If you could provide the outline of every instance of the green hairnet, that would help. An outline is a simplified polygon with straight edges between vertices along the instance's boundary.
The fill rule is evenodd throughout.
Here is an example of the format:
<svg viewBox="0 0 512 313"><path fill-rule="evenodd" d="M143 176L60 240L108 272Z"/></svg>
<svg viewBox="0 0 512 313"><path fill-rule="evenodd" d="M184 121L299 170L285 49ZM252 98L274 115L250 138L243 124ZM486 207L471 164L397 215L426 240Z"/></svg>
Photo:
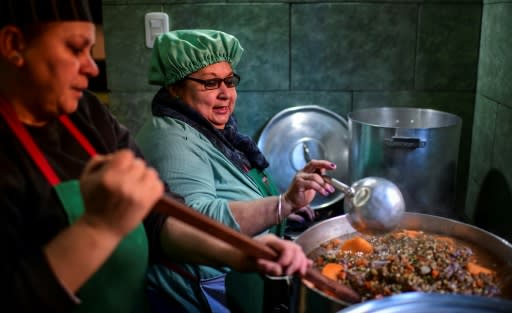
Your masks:
<svg viewBox="0 0 512 313"><path fill-rule="evenodd" d="M240 60L243 50L237 38L221 31L200 29L194 29L192 30L177 30L164 33L158 36L155 40L152 53L148 78L150 84L168 86L201 69L209 65L223 61L229 62L233 68Z"/></svg>

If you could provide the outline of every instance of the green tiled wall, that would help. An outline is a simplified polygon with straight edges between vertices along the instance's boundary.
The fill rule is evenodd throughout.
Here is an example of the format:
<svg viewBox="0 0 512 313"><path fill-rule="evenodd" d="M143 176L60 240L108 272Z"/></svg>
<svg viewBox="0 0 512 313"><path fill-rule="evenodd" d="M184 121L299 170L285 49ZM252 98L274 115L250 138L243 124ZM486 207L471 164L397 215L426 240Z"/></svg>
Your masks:
<svg viewBox="0 0 512 313"><path fill-rule="evenodd" d="M463 6L454 4L426 4L420 8L419 19L424 22L420 23L418 42L418 49L416 61L415 84L416 89L425 90L474 90L476 83L476 76L477 68L474 63L478 56L480 29L481 4L467 4Z"/></svg>
<svg viewBox="0 0 512 313"><path fill-rule="evenodd" d="M417 15L417 5L399 4L344 3L342 4L305 4L292 6L291 37L291 87L295 90L407 90L413 88L414 66L415 52Z"/></svg>
<svg viewBox="0 0 512 313"><path fill-rule="evenodd" d="M508 222L512 219L512 73L512 1L485 1L483 9L480 54L474 124L467 198L467 215L471 217L475 224L500 235L508 240L512 240L512 230Z"/></svg>
<svg viewBox="0 0 512 313"><path fill-rule="evenodd" d="M482 7L481 1L406 0L374 1L336 1L232 0L228 1L103 0L107 63L107 74L112 112L135 133L149 112L150 101L157 87L148 85L146 76L151 50L144 46L144 14L153 11L163 11L169 15L171 29L188 28L213 28L228 32L239 38L245 49L243 58L236 70L242 75L236 112L242 131L256 139L266 122L279 111L290 106L319 104L344 116L349 112L362 107L401 106L433 108L457 114L463 119L463 132L459 163L457 207L464 208L470 155L478 61Z"/></svg>

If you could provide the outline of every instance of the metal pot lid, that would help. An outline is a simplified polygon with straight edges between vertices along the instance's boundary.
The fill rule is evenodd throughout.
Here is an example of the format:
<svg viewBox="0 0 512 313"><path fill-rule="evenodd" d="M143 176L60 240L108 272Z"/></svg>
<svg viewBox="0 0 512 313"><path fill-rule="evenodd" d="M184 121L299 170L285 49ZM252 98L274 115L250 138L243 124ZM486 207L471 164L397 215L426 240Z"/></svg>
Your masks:
<svg viewBox="0 0 512 313"><path fill-rule="evenodd" d="M276 114L266 125L258 139L258 146L268 160L270 165L268 169L279 190L285 192L297 171L302 169L307 162L308 154L311 159L324 159L334 162L338 168L328 174L342 181L348 181L348 164L349 138L348 123L343 117L329 110L317 105L305 105L286 109ZM338 191L326 197L318 194L310 205L314 210L330 206L343 198L344 194Z"/></svg>
<svg viewBox="0 0 512 313"><path fill-rule="evenodd" d="M367 301L363 303L350 306L337 313L405 313L411 312L418 313L505 313L512 312L512 301L499 298L492 298L480 296L474 296L455 294L421 293L420 292L410 292L383 298L383 299Z"/></svg>

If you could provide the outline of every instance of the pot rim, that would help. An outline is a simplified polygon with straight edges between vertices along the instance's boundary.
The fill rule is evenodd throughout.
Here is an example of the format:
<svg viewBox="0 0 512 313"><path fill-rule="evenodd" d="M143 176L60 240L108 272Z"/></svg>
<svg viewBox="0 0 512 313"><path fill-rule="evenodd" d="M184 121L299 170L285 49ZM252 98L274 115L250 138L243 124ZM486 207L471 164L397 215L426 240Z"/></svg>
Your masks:
<svg viewBox="0 0 512 313"><path fill-rule="evenodd" d="M347 116L349 127L353 122L367 126L389 129L407 129L428 130L433 129L456 128L461 127L462 119L458 115L448 112L427 108L405 107L376 107L374 108L369 108L359 109L348 113ZM397 113L408 114L412 116L425 115L432 115L446 119L446 121L441 125L425 127L418 127L413 124L410 126L393 126L373 121L367 117L363 117L362 115L375 114L381 118L386 113ZM385 119L390 119L392 116L386 116Z"/></svg>

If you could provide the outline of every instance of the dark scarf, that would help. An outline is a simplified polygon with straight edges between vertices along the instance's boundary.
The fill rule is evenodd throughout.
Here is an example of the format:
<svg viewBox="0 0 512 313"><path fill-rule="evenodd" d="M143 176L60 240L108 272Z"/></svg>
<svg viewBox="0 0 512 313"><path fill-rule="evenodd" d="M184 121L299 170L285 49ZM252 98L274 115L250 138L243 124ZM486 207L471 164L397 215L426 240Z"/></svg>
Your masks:
<svg viewBox="0 0 512 313"><path fill-rule="evenodd" d="M260 170L266 169L269 165L264 156L259 149L254 141L248 136L238 132L236 119L232 115L223 130L217 129L211 125L209 121L202 117L199 113L177 98L172 97L165 88L161 88L153 99L152 106L152 114L155 116L167 116L181 121L186 123L201 133L232 162L240 169L245 172L252 168L256 168Z"/></svg>

